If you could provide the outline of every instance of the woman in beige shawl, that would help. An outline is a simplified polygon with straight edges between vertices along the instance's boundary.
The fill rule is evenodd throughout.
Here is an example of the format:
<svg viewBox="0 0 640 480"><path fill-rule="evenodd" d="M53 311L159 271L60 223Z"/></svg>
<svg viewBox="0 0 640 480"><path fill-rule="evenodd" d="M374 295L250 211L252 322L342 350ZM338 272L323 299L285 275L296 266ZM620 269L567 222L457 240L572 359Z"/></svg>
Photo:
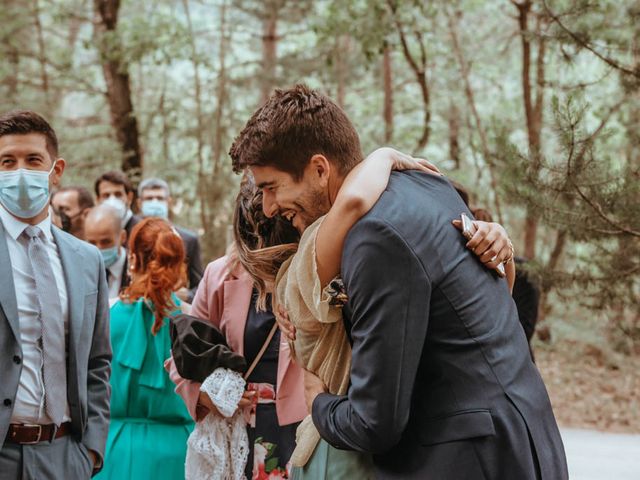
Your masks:
<svg viewBox="0 0 640 480"><path fill-rule="evenodd" d="M328 214L320 218L305 230L298 245L293 244L269 247L253 251L246 246L253 243L248 239L261 232L235 232L238 257L245 268L262 288L261 296L274 293L274 311L286 311L296 329L297 335L291 347L302 367L318 376L331 394L344 395L348 390L351 353L351 349L342 320L341 306L344 296L340 289L340 281L332 282L339 275L343 245L350 228L371 209L385 189L392 170L419 169L431 174L439 174L438 170L426 160L416 159L389 148L383 148L375 151L348 174ZM371 470L369 455L336 450L321 441L309 415L298 428L296 448L291 459L292 466L298 467L293 478L369 478ZM508 269L508 280L512 286L514 270ZM262 211L255 211L256 216L262 215Z"/></svg>

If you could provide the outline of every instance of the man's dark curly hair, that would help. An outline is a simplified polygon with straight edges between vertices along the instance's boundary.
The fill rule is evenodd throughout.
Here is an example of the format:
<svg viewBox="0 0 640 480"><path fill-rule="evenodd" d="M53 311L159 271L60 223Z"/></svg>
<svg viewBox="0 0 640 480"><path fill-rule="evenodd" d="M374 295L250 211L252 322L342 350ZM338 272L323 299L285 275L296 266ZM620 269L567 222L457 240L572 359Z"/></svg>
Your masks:
<svg viewBox="0 0 640 480"><path fill-rule="evenodd" d="M292 175L295 180L299 180L313 155L322 154L337 167L340 174L345 175L362 160L363 156L358 135L353 125L343 110L326 95L300 84L288 89L277 89L270 97L252 116L233 144L229 152L232 159L234 171L238 173L251 166L271 166Z"/></svg>

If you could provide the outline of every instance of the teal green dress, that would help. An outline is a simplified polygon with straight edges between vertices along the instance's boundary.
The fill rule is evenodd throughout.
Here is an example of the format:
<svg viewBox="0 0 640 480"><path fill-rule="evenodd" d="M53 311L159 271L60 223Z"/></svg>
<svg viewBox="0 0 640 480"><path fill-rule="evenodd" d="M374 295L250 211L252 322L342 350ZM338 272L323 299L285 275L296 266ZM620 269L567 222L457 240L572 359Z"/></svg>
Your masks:
<svg viewBox="0 0 640 480"><path fill-rule="evenodd" d="M94 478L116 480L138 479L169 480L184 479L187 439L193 428L193 421L187 410L183 401L174 391L174 386L163 366L164 362L170 355L170 340L168 319L155 337L150 331L155 318L143 299L132 303L116 302L111 309L111 338L113 353L111 382L111 419L103 470ZM179 300L174 297L174 301L179 307Z"/></svg>

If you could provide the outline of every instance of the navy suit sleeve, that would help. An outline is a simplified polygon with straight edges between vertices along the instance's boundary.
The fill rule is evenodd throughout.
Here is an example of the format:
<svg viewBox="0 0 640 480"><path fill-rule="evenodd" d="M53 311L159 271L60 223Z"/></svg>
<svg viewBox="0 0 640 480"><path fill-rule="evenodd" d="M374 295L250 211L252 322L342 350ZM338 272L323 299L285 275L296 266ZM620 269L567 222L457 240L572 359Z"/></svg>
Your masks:
<svg viewBox="0 0 640 480"><path fill-rule="evenodd" d="M373 453L381 453L391 448L399 441L408 421L413 389L427 330L431 289L431 282L421 262L393 227L379 219L365 217L350 232L343 252L342 271L352 313L352 352L351 385L346 396L322 394L315 399L312 409L313 421L322 437L335 447Z"/></svg>

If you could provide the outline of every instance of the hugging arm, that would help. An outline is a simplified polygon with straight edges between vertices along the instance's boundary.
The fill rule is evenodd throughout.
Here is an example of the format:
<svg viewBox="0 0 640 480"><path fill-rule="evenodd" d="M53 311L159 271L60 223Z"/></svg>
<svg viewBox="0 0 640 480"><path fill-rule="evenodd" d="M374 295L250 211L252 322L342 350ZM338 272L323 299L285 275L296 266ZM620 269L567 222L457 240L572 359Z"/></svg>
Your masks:
<svg viewBox="0 0 640 480"><path fill-rule="evenodd" d="M414 253L392 227L380 219L366 218L353 227L345 244L343 258L350 259L342 268L344 280L349 292L352 311L351 323L352 349L351 386L346 397L322 393L315 398L312 408L313 421L322 437L335 447L380 454L398 443L407 425L413 388L427 330L432 285L428 275Z"/></svg>
<svg viewBox="0 0 640 480"><path fill-rule="evenodd" d="M487 222L475 220L473 223L476 228L472 238L468 241L466 245L479 259L487 268L493 269L504 262L506 278L510 293L512 292L515 279L516 268L513 259L514 252L512 244L506 231L500 224L493 222ZM458 229L462 230L462 225L459 219L452 222Z"/></svg>
<svg viewBox="0 0 640 480"><path fill-rule="evenodd" d="M372 153L349 173L343 183L329 212L318 230L315 249L316 255L317 271L322 287L326 286L330 281L340 273L341 257L345 239L352 226L373 207L387 187L391 170L417 169L433 173L438 171L425 160L416 159L390 148L380 148Z"/></svg>

